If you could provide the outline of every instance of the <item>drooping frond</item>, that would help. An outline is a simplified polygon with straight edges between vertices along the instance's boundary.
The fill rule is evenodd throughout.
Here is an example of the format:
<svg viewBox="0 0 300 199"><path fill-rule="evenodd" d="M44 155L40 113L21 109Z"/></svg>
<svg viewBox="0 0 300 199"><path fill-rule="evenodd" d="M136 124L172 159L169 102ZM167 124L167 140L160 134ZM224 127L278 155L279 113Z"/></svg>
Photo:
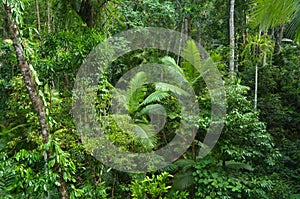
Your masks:
<svg viewBox="0 0 300 199"><path fill-rule="evenodd" d="M170 96L167 92L163 91L156 91L152 93L139 105L143 106L154 102L159 102L166 98Z"/></svg>
<svg viewBox="0 0 300 199"><path fill-rule="evenodd" d="M0 196L3 196L7 194L8 192L14 188L14 186L16 179L15 175L16 175L13 169L11 168L8 169L4 171L0 171ZM3 166L2 164L1 166Z"/></svg>
<svg viewBox="0 0 300 199"><path fill-rule="evenodd" d="M127 96L128 99L132 96L135 91L136 93L136 90L145 84L147 79L146 74L147 73L140 71L142 72L138 72L130 81L128 85Z"/></svg>
<svg viewBox="0 0 300 199"><path fill-rule="evenodd" d="M160 110L160 109L162 105L158 104L150 104L148 105L142 109L139 113L140 115L147 114L152 110Z"/></svg>
<svg viewBox="0 0 300 199"><path fill-rule="evenodd" d="M244 169L249 171L253 171L254 169L249 165L245 163L238 162L232 161L226 161L225 164L226 167L236 169Z"/></svg>
<svg viewBox="0 0 300 199"><path fill-rule="evenodd" d="M178 94L178 95L189 96L189 93L185 91L179 87L166 83L158 82L160 83L157 83L155 84L156 90L164 91L168 91Z"/></svg>
<svg viewBox="0 0 300 199"><path fill-rule="evenodd" d="M139 103L143 100L145 93L147 89L144 85L146 84L147 78L146 73L144 72L138 72L130 81L128 85L128 88L126 93L127 105L128 110L130 114L134 113L138 108L139 107Z"/></svg>
<svg viewBox="0 0 300 199"><path fill-rule="evenodd" d="M143 146L146 150L150 150L153 149L156 144L157 141L156 140L155 131L152 125L150 123L149 125L145 124L136 124L134 130L135 135L142 144Z"/></svg>
<svg viewBox="0 0 300 199"><path fill-rule="evenodd" d="M291 37L289 38L293 38L297 41L300 41L300 9L298 8L292 20L288 25L286 29L287 33L287 36Z"/></svg>
<svg viewBox="0 0 300 199"><path fill-rule="evenodd" d="M195 165L195 161L190 159L181 159L177 161L174 163L174 164L179 167L182 168L184 169L182 170L185 170L191 168Z"/></svg>
<svg viewBox="0 0 300 199"><path fill-rule="evenodd" d="M201 65L201 59L198 47L197 46L193 40L188 40L186 45L184 49L183 48L182 56L191 63L194 67L198 69L199 72Z"/></svg>
<svg viewBox="0 0 300 199"><path fill-rule="evenodd" d="M184 172L180 172L174 175L173 181L173 185L172 187L176 189L183 190L184 190L194 184L193 170L190 169L190 170Z"/></svg>
<svg viewBox="0 0 300 199"><path fill-rule="evenodd" d="M254 0L253 3L254 7L254 11L252 13L250 17L254 26L260 26L261 31L262 30L280 25L281 23L285 24L291 21L295 16L296 11L299 10L299 0Z"/></svg>
<svg viewBox="0 0 300 199"><path fill-rule="evenodd" d="M166 56L162 58L162 61L165 65L170 66L176 70L181 74L183 75L183 71L181 67L180 69L180 66L178 66L173 58L169 56Z"/></svg>

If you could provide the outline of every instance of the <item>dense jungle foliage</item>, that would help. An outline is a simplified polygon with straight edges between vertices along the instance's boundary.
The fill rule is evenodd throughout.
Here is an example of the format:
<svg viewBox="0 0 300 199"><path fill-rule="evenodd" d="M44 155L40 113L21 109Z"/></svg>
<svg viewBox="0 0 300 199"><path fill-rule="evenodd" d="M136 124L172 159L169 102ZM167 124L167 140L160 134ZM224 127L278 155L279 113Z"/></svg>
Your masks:
<svg viewBox="0 0 300 199"><path fill-rule="evenodd" d="M300 33L300 0L294 0L168 0L0 0L0 94L0 198L52 198L72 199L79 198L148 199L235 198L275 199L286 198L291 199L300 198ZM92 50L106 39L126 30L145 27L161 27L189 35L195 42L182 46L181 52L193 56L196 60L205 59L204 53L191 51L201 45L207 52L220 72L226 93L226 114L222 131L217 143L204 158L198 155L201 148L205 148L203 141L211 122L212 97L201 74L186 60L172 52L156 49L138 49L123 55L111 63L109 69L104 72L97 85L95 104L99 122L107 127L105 133L107 140L126 152L143 153L157 150L172 141L182 121L196 120L198 130L190 146L177 160L165 167L144 172L125 172L105 164L94 157L93 150L103 144L97 141L84 144L84 136L77 130L73 109L75 80L80 67ZM124 106L129 116L115 117L112 113L113 89L123 75L140 64L159 63L182 75L195 94L200 112L196 119L182 116L180 100L176 96L184 96L187 91L175 85L149 82L144 72L136 73L129 81L130 92L123 94L127 101ZM162 111L163 106L163 118L152 117L150 109ZM126 49L128 45L121 37L117 44L119 49ZM126 131L120 127L120 123L129 123L130 118L134 122ZM120 163L128 164L128 157L119 157ZM151 167L152 162L144 161L145 167ZM153 121L160 124L153 127ZM174 79L175 84L181 81Z"/></svg>

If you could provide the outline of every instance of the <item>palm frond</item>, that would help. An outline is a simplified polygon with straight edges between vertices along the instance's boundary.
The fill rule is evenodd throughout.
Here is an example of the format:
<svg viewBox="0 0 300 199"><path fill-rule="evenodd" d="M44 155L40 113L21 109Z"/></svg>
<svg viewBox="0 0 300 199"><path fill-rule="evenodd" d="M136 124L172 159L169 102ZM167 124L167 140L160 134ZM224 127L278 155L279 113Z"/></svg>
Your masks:
<svg viewBox="0 0 300 199"><path fill-rule="evenodd" d="M189 93L178 87L167 83L158 82L160 83L157 83L155 84L156 90L164 91L168 91L178 94L178 95L189 96Z"/></svg>
<svg viewBox="0 0 300 199"><path fill-rule="evenodd" d="M167 92L163 91L156 91L152 93L139 105L142 106L155 102L159 102L164 99L170 96Z"/></svg>
<svg viewBox="0 0 300 199"><path fill-rule="evenodd" d="M177 161L174 163L174 164L179 167L183 169L183 170L187 170L188 169L194 167L195 163L195 161L190 159L181 159Z"/></svg>
<svg viewBox="0 0 300 199"><path fill-rule="evenodd" d="M162 61L165 65L170 66L175 69L181 74L183 75L183 71L181 67L180 69L180 66L178 66L173 58L169 56L166 56L162 58Z"/></svg>
<svg viewBox="0 0 300 199"><path fill-rule="evenodd" d="M198 71L200 70L201 66L201 59L198 47L197 46L193 40L188 40L186 45L184 49L183 48L182 56L188 61L195 67L199 70Z"/></svg>
<svg viewBox="0 0 300 199"><path fill-rule="evenodd" d="M172 187L179 190L184 190L188 188L189 187L194 184L194 180L193 171L192 169L189 170L184 172L180 172L174 175L173 181L173 185Z"/></svg>
<svg viewBox="0 0 300 199"><path fill-rule="evenodd" d="M147 78L146 73L142 71L140 72L138 72L130 81L128 85L127 95L129 99L129 96L130 98L132 94L139 88L143 85L146 84Z"/></svg>
<svg viewBox="0 0 300 199"><path fill-rule="evenodd" d="M138 108L139 107L139 103L143 100L145 93L147 89L144 85L145 85L147 81L147 77L145 72L138 72L130 81L128 85L128 88L126 94L127 104L128 112L131 114L135 112Z"/></svg>
<svg viewBox="0 0 300 199"><path fill-rule="evenodd" d="M254 10L250 16L251 19L254 26L260 26L261 31L262 30L280 25L281 23L285 24L291 21L293 18L296 11L299 10L299 1L297 0L275 0L277 1L271 0L253 0Z"/></svg>
<svg viewBox="0 0 300 199"><path fill-rule="evenodd" d="M137 138L139 139L143 146L146 150L150 150L153 149L156 144L155 130L154 129L152 125L142 124L136 124L134 130L135 133Z"/></svg>
<svg viewBox="0 0 300 199"><path fill-rule="evenodd" d="M226 167L236 169L244 169L249 171L253 171L254 169L249 165L245 163L238 162L232 161L226 161L225 164Z"/></svg>
<svg viewBox="0 0 300 199"><path fill-rule="evenodd" d="M150 104L148 105L142 109L139 113L139 115L148 114L149 114L150 111L156 110L160 110L162 105L158 104Z"/></svg>
<svg viewBox="0 0 300 199"><path fill-rule="evenodd" d="M14 172L12 169L8 169L4 171L1 171L0 174L0 196L9 193L9 191L13 189L16 179Z"/></svg>
<svg viewBox="0 0 300 199"><path fill-rule="evenodd" d="M288 25L286 30L287 32L287 36L291 38L293 38L297 41L300 41L300 9L297 9L297 10L292 20Z"/></svg>

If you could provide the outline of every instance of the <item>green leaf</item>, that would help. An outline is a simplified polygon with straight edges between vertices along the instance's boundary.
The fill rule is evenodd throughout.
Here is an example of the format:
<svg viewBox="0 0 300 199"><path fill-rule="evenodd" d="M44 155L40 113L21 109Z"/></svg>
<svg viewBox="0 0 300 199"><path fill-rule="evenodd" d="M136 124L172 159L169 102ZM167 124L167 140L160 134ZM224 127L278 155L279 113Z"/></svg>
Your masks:
<svg viewBox="0 0 300 199"><path fill-rule="evenodd" d="M157 90L164 91L168 91L178 94L178 95L189 96L189 93L178 87L167 83L158 82L160 83L156 83L155 86Z"/></svg>
<svg viewBox="0 0 300 199"><path fill-rule="evenodd" d="M180 69L180 66L178 66L173 58L169 56L166 56L162 58L162 62L166 65L170 66L175 69L181 74L183 75L183 71L181 67Z"/></svg>
<svg viewBox="0 0 300 199"><path fill-rule="evenodd" d="M135 126L134 131L136 135L139 139L143 145L146 150L150 150L154 148L156 140L154 134L155 136L155 131L152 125L150 123L149 125L143 124L138 124L136 125Z"/></svg>
<svg viewBox="0 0 300 199"><path fill-rule="evenodd" d="M149 104L153 102L159 102L164 99L170 96L167 92L163 91L156 91L152 93L139 105L141 106L145 106L143 105Z"/></svg>
<svg viewBox="0 0 300 199"><path fill-rule="evenodd" d="M249 171L253 171L254 169L249 165L245 163L238 162L232 161L226 161L225 164L226 167L237 169L244 169Z"/></svg>
<svg viewBox="0 0 300 199"><path fill-rule="evenodd" d="M143 86L145 85L147 80L146 73L144 72L138 72L130 81L128 85L128 88L126 94L127 109L130 114L134 114L133 113L138 110L139 104L144 98L147 88Z"/></svg>
<svg viewBox="0 0 300 199"><path fill-rule="evenodd" d="M201 59L199 51L197 46L193 40L188 40L186 45L184 49L183 48L182 56L191 63L194 67L198 69L198 72L201 68Z"/></svg>
<svg viewBox="0 0 300 199"><path fill-rule="evenodd" d="M299 8L299 1L297 0L275 0L277 1L271 0L254 0L254 8L255 8L250 17L254 26L260 26L260 30L264 30L268 28L273 27L290 22L295 16L295 12L300 9Z"/></svg>

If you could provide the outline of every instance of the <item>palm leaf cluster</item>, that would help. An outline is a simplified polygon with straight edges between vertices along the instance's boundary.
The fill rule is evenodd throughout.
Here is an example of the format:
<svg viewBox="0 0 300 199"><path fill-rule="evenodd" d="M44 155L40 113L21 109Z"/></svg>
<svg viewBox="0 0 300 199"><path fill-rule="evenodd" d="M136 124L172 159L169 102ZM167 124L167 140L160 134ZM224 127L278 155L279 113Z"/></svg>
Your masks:
<svg viewBox="0 0 300 199"><path fill-rule="evenodd" d="M126 111L131 118L133 122L130 128L125 127L122 129L131 129L135 137L141 142L143 146L147 151L153 149L157 142L157 131L162 129L152 122L151 123L152 118L151 117L156 115L166 117L166 112L161 103L168 99L171 99L173 95L182 96L187 96L190 94L179 86L173 84L169 82L162 82L148 83L152 76L143 71L139 71L131 78L127 85L126 89L119 88L115 90L118 100L124 107ZM166 69L172 74L179 74L183 75L183 71L175 62L173 58L167 56L161 59L165 63Z"/></svg>
<svg viewBox="0 0 300 199"><path fill-rule="evenodd" d="M278 26L281 24L288 24L287 31L288 29L288 35L294 36L296 40L300 40L300 4L299 0L254 0L253 3L254 10L251 15L253 26L259 26L261 30L265 30L269 28Z"/></svg>

